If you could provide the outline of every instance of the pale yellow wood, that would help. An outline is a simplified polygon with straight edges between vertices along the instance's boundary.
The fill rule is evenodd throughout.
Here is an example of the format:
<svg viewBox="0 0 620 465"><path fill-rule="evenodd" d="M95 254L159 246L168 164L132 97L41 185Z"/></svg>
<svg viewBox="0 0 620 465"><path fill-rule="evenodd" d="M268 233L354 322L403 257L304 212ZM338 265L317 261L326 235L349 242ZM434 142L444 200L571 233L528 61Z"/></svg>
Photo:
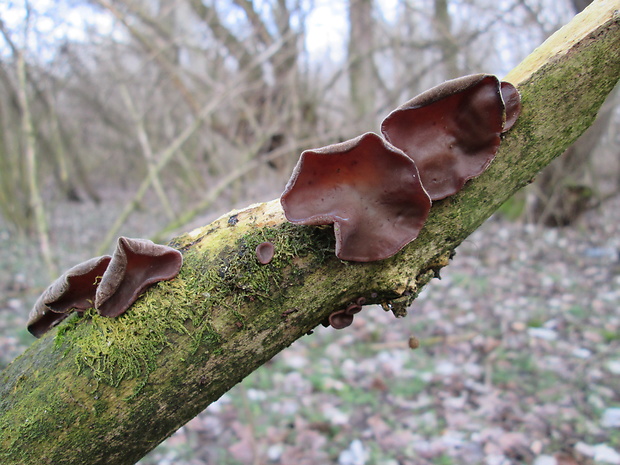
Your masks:
<svg viewBox="0 0 620 465"><path fill-rule="evenodd" d="M576 45L580 44L595 32L600 31L602 25L617 23L620 19L620 0L595 0L570 22L557 31L538 47L515 68L505 76L504 80L517 85L526 81L536 72L540 71L542 67L568 54ZM592 36L591 40L596 39ZM617 46L620 47L620 41Z"/></svg>

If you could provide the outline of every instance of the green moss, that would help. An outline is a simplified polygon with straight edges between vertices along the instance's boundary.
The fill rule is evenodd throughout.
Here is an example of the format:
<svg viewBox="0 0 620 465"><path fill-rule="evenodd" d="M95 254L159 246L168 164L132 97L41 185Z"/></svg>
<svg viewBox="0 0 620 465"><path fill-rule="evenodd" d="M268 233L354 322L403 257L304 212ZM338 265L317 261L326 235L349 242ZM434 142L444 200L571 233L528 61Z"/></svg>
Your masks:
<svg viewBox="0 0 620 465"><path fill-rule="evenodd" d="M24 398L19 407L11 410L8 415L4 416L0 425L0 457L4 455L15 457L21 457L21 463L40 463L40 449L36 447L30 448L21 446L25 444L32 445L53 440L64 433L72 427L89 420L90 411L83 408L75 408L76 404L81 407L84 405L75 398L70 389L64 389L57 391L51 391L45 387L35 375L33 380L29 380L26 384L18 388ZM54 380L58 385L63 386L65 380L60 376ZM62 373L63 369L58 369L56 373ZM49 463L60 463L54 460ZM72 389L79 389L73 385ZM57 365L63 365L62 361Z"/></svg>
<svg viewBox="0 0 620 465"><path fill-rule="evenodd" d="M173 280L156 284L136 302L128 312L116 318L103 317L93 309L86 311L82 317L71 318L58 329L55 339L55 347L75 352L75 361L80 371L89 370L97 383L101 382L116 387L124 380L136 379L134 395L142 389L157 366L158 355L180 337L189 339L188 350L179 356L189 364L196 355L203 361L222 344L229 327L236 331L245 327L245 316L239 311L242 306L265 303L272 300L278 289L299 284L300 268L312 263L317 266L333 253L333 240L329 231L321 228L301 227L286 223L277 227L252 230L230 246L221 248L217 257L209 257L206 251L186 251L184 258L184 265L178 277ZM266 241L273 242L276 252L274 258L268 265L261 265L255 257L256 245ZM271 324L269 318L254 323L259 326ZM214 314L218 316L217 329L212 325ZM312 256L310 260L302 261L307 256Z"/></svg>
<svg viewBox="0 0 620 465"><path fill-rule="evenodd" d="M187 287L190 277L185 268L175 280L160 283L152 288L132 306L130 311L117 318L109 318L101 316L93 309L86 311L81 318L75 318L59 328L55 342L56 348L64 345L74 351L76 363L80 370L89 369L96 380L117 387L123 379L136 378L140 379L137 389L147 381L149 375L156 367L156 356L171 343L171 334L181 334L193 339L194 350L202 344L217 343L219 338L210 329L205 316L207 309L203 307L192 305L191 294Z"/></svg>

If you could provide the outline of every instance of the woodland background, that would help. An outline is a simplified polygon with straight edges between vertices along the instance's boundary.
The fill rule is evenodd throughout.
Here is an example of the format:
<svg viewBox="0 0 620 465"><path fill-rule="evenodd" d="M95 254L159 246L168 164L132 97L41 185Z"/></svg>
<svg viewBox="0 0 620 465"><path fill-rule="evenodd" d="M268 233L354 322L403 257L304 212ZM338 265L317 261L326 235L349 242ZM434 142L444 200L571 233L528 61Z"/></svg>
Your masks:
<svg viewBox="0 0 620 465"><path fill-rule="evenodd" d="M24 323L35 298L60 271L100 253L109 253L117 236L148 237L162 243L233 208L279 196L301 151L373 131L392 108L443 80L475 72L503 75L588 3L575 0L353 0L347 1L257 0L109 0L7 1L0 10L0 369L32 342ZM450 268L416 300L407 319L395 321L379 308L366 311L353 328L340 332L322 328L276 357L141 461L145 464L469 464L473 463L559 465L620 462L620 257L620 152L618 99L611 96L593 127L527 189L513 198L460 248ZM408 346L413 336L422 344L416 351Z"/></svg>

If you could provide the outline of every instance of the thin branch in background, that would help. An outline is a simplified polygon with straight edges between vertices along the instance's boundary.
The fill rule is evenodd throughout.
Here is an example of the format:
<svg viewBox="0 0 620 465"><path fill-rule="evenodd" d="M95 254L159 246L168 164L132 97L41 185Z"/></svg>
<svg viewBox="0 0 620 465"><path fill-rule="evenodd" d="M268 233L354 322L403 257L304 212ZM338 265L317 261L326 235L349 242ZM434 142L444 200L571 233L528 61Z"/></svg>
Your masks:
<svg viewBox="0 0 620 465"><path fill-rule="evenodd" d="M295 153L301 150L305 147L324 145L326 141L333 140L341 131L325 134L320 138L314 136L307 139L296 141L293 146L287 146L281 147L259 158L255 158L239 167L231 172L214 185L198 204L193 208L185 211L183 215L160 230L150 239L155 242L159 242L166 239L170 234L186 225L212 206L219 196L232 184L258 168L262 165L266 164L291 153Z"/></svg>
<svg viewBox="0 0 620 465"><path fill-rule="evenodd" d="M49 276L53 278L57 276L58 272L50 245L48 227L43 200L40 194L37 162L36 139L32 122L27 93L27 85L26 66L23 52L15 47L18 85L17 90L18 98L21 109L21 128L24 141L24 152L26 164L30 197L30 206L33 212L39 245L39 249L45 264ZM10 39L5 35L6 41Z"/></svg>
<svg viewBox="0 0 620 465"><path fill-rule="evenodd" d="M98 254L104 253L115 239L118 232L130 215L139 204L156 176L158 176L162 169L166 167L180 148L201 126L204 120L217 106L218 101L215 100L208 103L199 114L192 122L161 154L158 158L157 164L149 171L131 200L126 205L106 234L98 249Z"/></svg>
<svg viewBox="0 0 620 465"><path fill-rule="evenodd" d="M152 180L152 184L159 198L164 211L169 220L175 218L175 213L162 184L159 174L154 172L156 163L150 142L144 124L144 119L138 112L135 106L132 98L126 86L121 84L120 89L120 94L134 122L138 140L143 154L149 175Z"/></svg>
<svg viewBox="0 0 620 465"><path fill-rule="evenodd" d="M99 247L97 253L102 255L116 238L118 232L133 211L143 198L154 179L160 172L173 158L183 145L203 124L206 118L219 108L221 104L237 93L241 92L240 86L247 81L247 76L256 68L263 64L278 51L286 38L281 38L254 59L248 67L238 73L236 78L230 83L204 106L190 124L162 151L161 155L154 157L158 160L156 165L148 173L131 200L127 204L107 233Z"/></svg>
<svg viewBox="0 0 620 465"><path fill-rule="evenodd" d="M99 5L109 11L115 18L119 20L147 51L151 53L153 57L158 63L169 75L173 83L177 87L185 102L191 110L193 114L197 114L199 108L196 103L196 100L179 75L178 71L170 61L166 57L162 50L155 47L152 42L135 28L131 24L123 14L110 2L106 0L96 0ZM138 14L138 12L132 9L132 12ZM139 15L143 21L144 19L143 15Z"/></svg>

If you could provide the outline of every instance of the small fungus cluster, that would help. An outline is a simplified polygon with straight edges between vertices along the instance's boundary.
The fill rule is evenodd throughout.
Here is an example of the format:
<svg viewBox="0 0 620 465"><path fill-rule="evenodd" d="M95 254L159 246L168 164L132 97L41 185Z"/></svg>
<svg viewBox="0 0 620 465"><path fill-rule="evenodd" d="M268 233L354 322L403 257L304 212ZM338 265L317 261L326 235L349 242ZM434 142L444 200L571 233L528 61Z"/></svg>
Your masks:
<svg viewBox="0 0 620 465"><path fill-rule="evenodd" d="M102 315L108 317L117 317L126 311L149 286L157 282L174 278L179 273L183 260L181 253L177 250L167 246L159 245L145 239L135 239L120 237L113 255L94 258L70 268L47 288L38 299L30 313L27 325L29 330L34 336L39 337L66 318L73 310L81 312L93 307Z"/></svg>
<svg viewBox="0 0 620 465"><path fill-rule="evenodd" d="M334 224L337 257L343 260L362 262L381 260L392 256L417 237L428 216L432 201L443 199L459 191L468 180L481 174L491 162L498 150L502 134L513 126L520 112L520 95L514 86L491 75L477 74L449 81L419 95L390 113L381 124L381 135L367 133L348 141L303 152L281 197L281 203L286 216L291 223L307 225ZM349 317L336 311L332 316L338 326Z"/></svg>
<svg viewBox="0 0 620 465"><path fill-rule="evenodd" d="M354 316L361 311L363 306L366 302L366 297L360 297L354 302L349 304L346 308L335 311L330 314L327 320L324 324L326 326L331 326L335 329L343 329L349 326L353 323Z"/></svg>
<svg viewBox="0 0 620 465"><path fill-rule="evenodd" d="M342 260L368 262L390 258L417 237L429 214L432 202L443 199L459 191L468 180L482 173L495 157L503 134L513 126L521 110L520 95L513 85L486 74L477 74L448 81L421 94L392 111L381 124L381 135L367 133L345 142L303 152L281 197L281 203L287 219L293 224L314 225L333 224L336 241L336 256ZM146 240L120 237L113 255L94 258L69 269L43 292L30 313L27 329L38 338L74 311L82 312L92 307L105 317L116 317L125 312L147 287L159 281L173 279L179 272L183 259L180 251ZM333 312L325 322L338 330L351 325L355 314L361 311L366 299L361 297L343 309ZM271 242L262 242L254 251L260 264L269 264L276 250ZM238 221L236 215L229 218L228 224L233 227Z"/></svg>

